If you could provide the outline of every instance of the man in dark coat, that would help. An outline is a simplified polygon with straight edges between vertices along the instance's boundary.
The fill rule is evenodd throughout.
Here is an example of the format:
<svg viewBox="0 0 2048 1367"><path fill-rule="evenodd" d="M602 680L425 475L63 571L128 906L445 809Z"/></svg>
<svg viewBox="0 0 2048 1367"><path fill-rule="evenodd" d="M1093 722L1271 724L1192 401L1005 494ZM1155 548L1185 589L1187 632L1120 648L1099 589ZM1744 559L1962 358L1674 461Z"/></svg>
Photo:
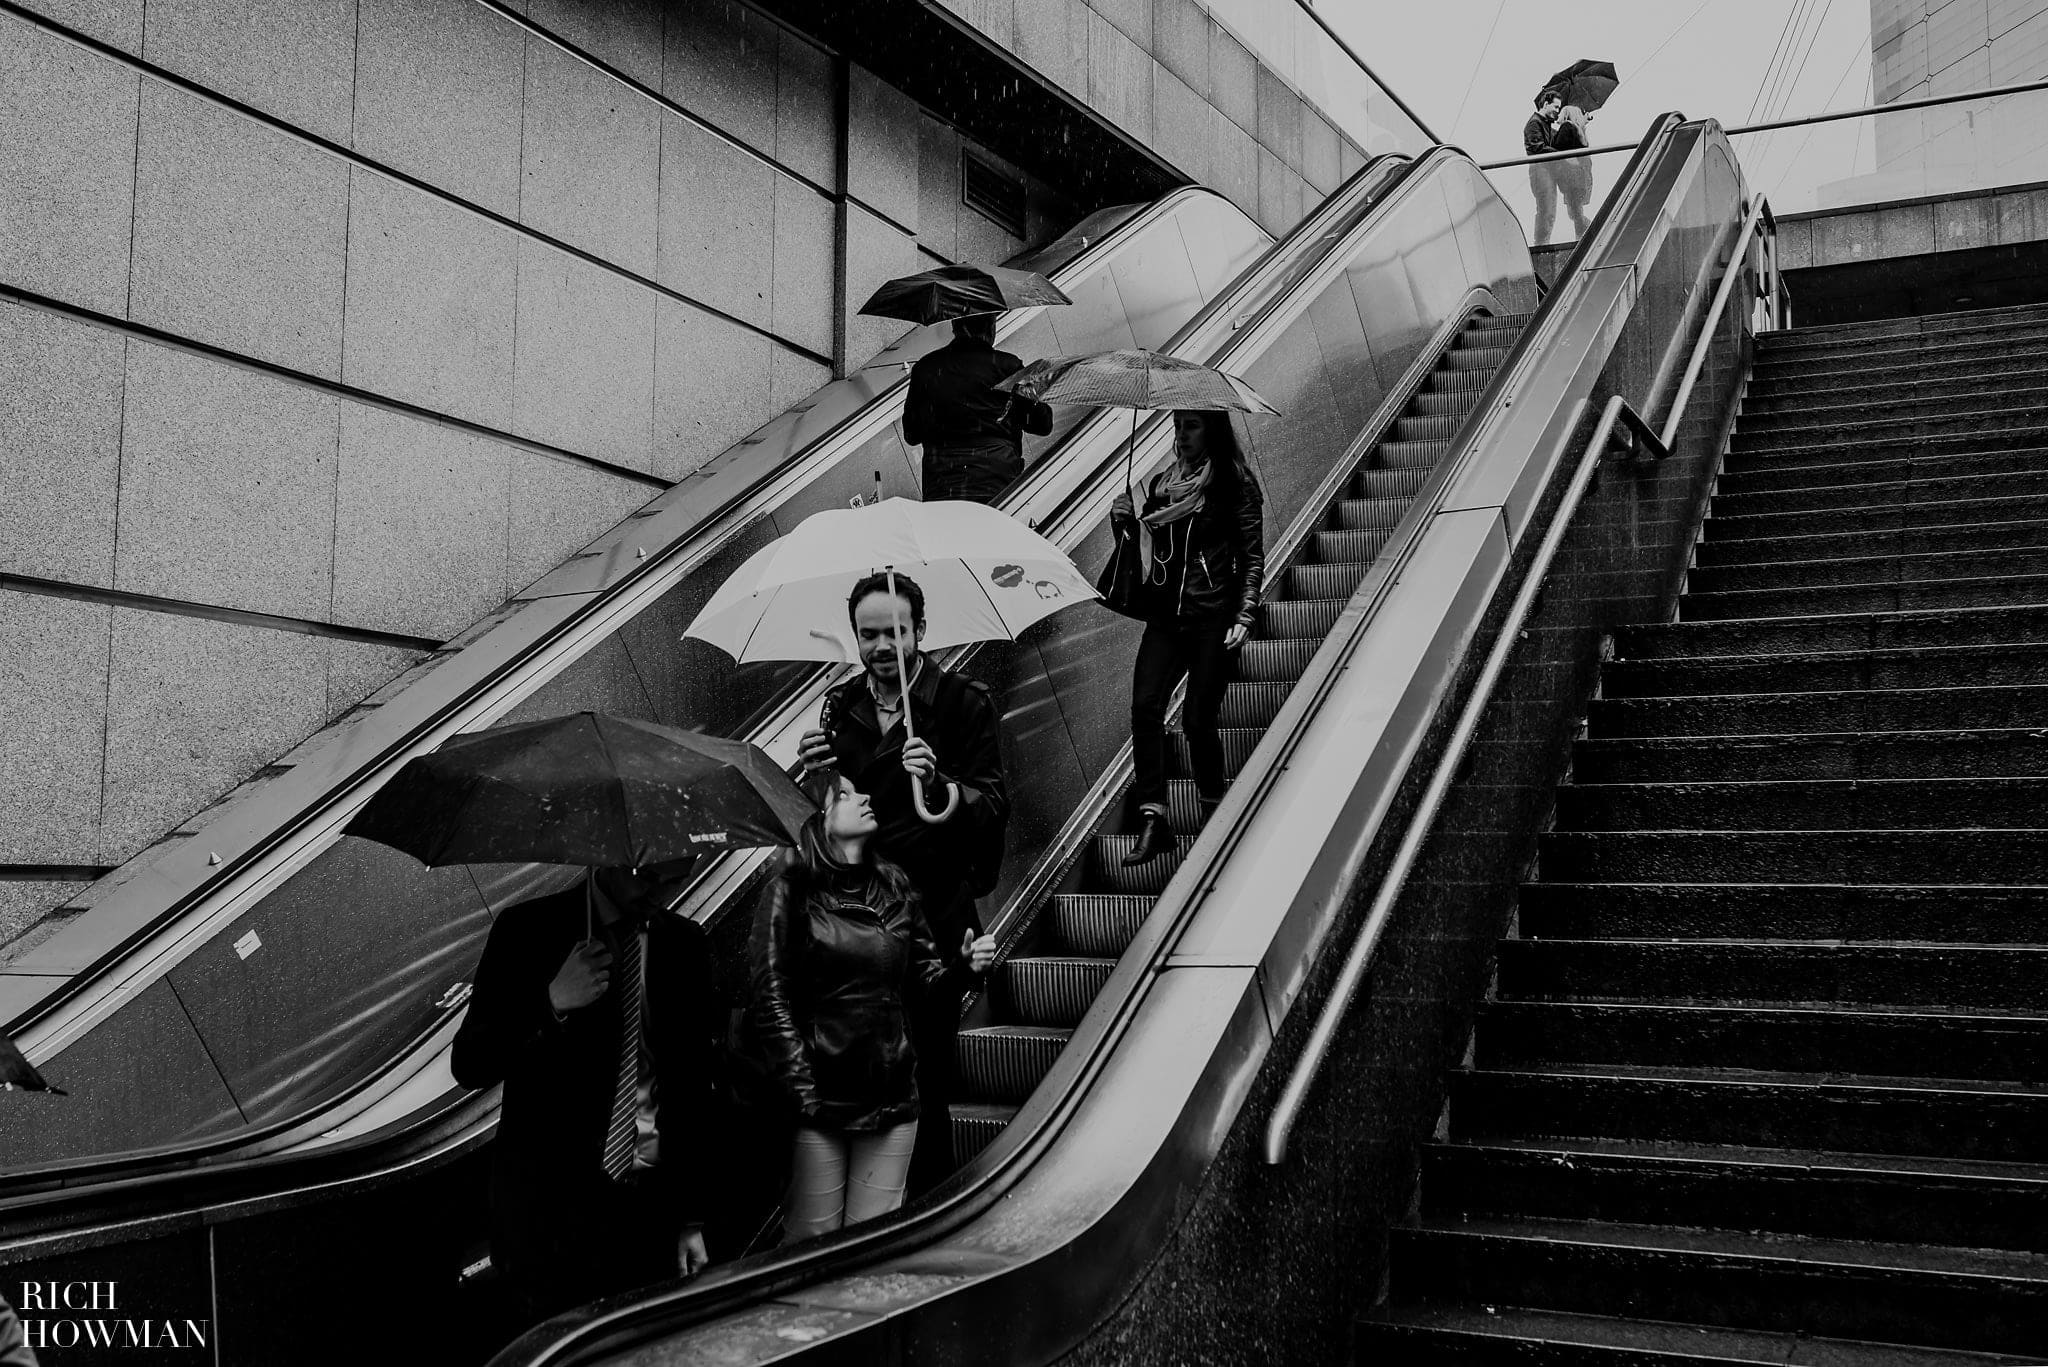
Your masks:
<svg viewBox="0 0 2048 1367"><path fill-rule="evenodd" d="M953 341L921 358L913 367L903 417L904 439L910 444L924 446L922 487L924 500L955 499L991 504L1023 472L1022 432L1043 435L1051 432L1052 416L1049 406L993 387L1023 367L1017 356L994 349L994 315L974 315L953 320Z"/></svg>
<svg viewBox="0 0 2048 1367"><path fill-rule="evenodd" d="M834 768L869 797L878 825L872 847L903 868L915 887L934 941L949 961L959 960L966 937L983 933L974 898L993 888L1000 866L1009 805L1001 762L998 710L983 684L942 670L918 649L926 627L924 595L916 582L898 574L892 597L885 574L874 574L855 585L848 608L864 673L829 692L823 713L828 725L804 734L800 752L808 770ZM913 1195L935 1184L953 1169L948 1101L951 1097L960 995L929 993L916 1021L917 1079L923 1114L909 1183ZM911 774L921 777L931 809L944 808L949 784L958 788L959 805L944 822L929 823L915 810ZM902 722L905 691L896 661L899 641L910 673L908 692L917 737L906 742Z"/></svg>
<svg viewBox="0 0 2048 1367"><path fill-rule="evenodd" d="M1557 170L1560 162L1532 162L1527 167L1530 187L1535 200L1533 245L1544 245L1550 241L1555 221L1558 195ZM1535 97L1535 111L1525 123L1523 134L1525 156L1537 156L1553 151L1553 135L1563 104L1561 93L1555 90L1544 90Z"/></svg>
<svg viewBox="0 0 2048 1367"><path fill-rule="evenodd" d="M697 1272L707 1261L702 1230L716 1173L706 1170L722 1121L714 1105L713 1052L725 1015L713 989L707 937L693 921L659 912L664 886L624 870L593 870L588 885L510 906L496 917L477 970L474 990L451 1053L454 1078L468 1088L504 1084L491 1173L492 1260L537 1318L630 1286Z"/></svg>

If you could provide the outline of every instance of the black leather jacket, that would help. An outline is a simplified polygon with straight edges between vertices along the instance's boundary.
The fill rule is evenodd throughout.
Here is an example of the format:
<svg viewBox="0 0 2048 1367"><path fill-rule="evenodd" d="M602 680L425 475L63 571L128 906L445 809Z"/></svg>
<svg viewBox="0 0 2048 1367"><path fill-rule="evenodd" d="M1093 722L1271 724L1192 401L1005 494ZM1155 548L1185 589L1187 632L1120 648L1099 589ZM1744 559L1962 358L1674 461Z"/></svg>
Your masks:
<svg viewBox="0 0 2048 1367"><path fill-rule="evenodd" d="M1161 591L1148 600L1161 605L1158 619L1190 625L1255 625L1262 598L1265 565L1262 492L1248 466L1238 462L1232 479L1212 482L1201 509L1192 516L1153 530L1151 580ZM1120 542L1135 547L1136 519L1120 513L1113 516L1113 529ZM1164 472L1147 483L1144 505L1146 512L1164 505L1165 497L1157 490Z"/></svg>
<svg viewBox="0 0 2048 1367"><path fill-rule="evenodd" d="M908 1007L938 984L962 990L974 976L964 968L947 969L932 942L914 898L887 900L870 879L843 879L801 891L808 879L794 866L767 888L750 943L752 1033L769 1067L806 1122L851 1132L881 1130L918 1117L919 1109Z"/></svg>

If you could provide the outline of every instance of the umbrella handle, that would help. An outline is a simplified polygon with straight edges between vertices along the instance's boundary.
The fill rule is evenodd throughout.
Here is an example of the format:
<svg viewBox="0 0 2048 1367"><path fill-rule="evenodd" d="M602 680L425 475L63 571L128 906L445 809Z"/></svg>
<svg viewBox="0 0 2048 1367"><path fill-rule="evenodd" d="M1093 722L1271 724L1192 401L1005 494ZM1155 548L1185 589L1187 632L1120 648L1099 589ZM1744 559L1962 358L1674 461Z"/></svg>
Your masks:
<svg viewBox="0 0 2048 1367"><path fill-rule="evenodd" d="M911 778L915 808L921 819L930 824L939 824L949 819L959 806L960 794L957 783L947 781L947 798L945 808L935 813L931 811L927 803L923 781L914 774Z"/></svg>

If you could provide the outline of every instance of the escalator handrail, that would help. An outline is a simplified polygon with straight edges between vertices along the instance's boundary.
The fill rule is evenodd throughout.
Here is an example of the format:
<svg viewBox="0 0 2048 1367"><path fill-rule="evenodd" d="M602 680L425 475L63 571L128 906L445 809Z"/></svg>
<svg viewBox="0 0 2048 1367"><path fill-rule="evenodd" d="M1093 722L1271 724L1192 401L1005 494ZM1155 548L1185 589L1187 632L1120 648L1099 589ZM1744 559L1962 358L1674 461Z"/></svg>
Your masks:
<svg viewBox="0 0 2048 1367"><path fill-rule="evenodd" d="M1266 1127L1263 1155L1268 1166L1284 1163L1292 1130L1372 963L1391 915L1481 721L1577 508L1618 421L1627 423L1652 459L1666 459L1735 284L1749 278L1745 256L1766 210L1766 198L1758 192L1744 220L1661 430L1655 429L1622 394L1611 396L1585 449L1449 740L1344 960L1338 976L1291 1071ZM1566 430L1577 427L1576 414Z"/></svg>
<svg viewBox="0 0 2048 1367"><path fill-rule="evenodd" d="M752 519L747 510L800 470L829 465L828 454L870 423L879 409L899 398L908 381L900 375L868 401L798 448L772 470L760 472L696 516L688 532L647 553L525 642L419 716L403 718L396 699L352 725L330 727L331 749L347 751L346 762L322 776L320 789L282 814L267 812L251 832L218 832L251 815L240 806L226 808L206 827L112 896L111 901L169 881L172 895L86 965L0 1028L30 1050L54 1014L106 979L113 969L155 939L209 911L207 922L230 920L214 904L262 895L268 889L243 887L249 880L287 876L278 866L300 860L404 761L471 723L484 706L553 661L550 657L628 600L657 594L715 552ZM1172 212L1188 198L1214 192L1183 186L1119 226L1128 230ZM1077 254L1070 265L1078 270L1133 240L1120 230ZM440 680L466 652L486 642L491 632L473 629L422 684ZM718 457L658 498L668 498L697 480L715 478ZM151 873L169 864L203 859L204 865L152 879ZM536 605L531 590L513 599L511 609ZM617 536L615 528L591 543L596 547ZM176 887L180 875L192 880L190 886ZM498 626L504 610L485 622Z"/></svg>
<svg viewBox="0 0 2048 1367"><path fill-rule="evenodd" d="M219 1175L219 1169L205 1166L211 1159L232 1158L241 1161L251 1147L280 1134L305 1129L325 1113L378 1083L392 1065L388 1064L310 1109L218 1140L48 1169L25 1169L0 1178L0 1194L13 1187L37 1196L55 1184L84 1194L89 1183L158 1181L181 1189ZM1282 282L1259 281L1252 301L1235 298L1240 284L1273 257L1298 251L1303 240L1325 228L1333 215L1349 211L1370 212L1389 200L1425 160L1390 153L1366 164L1319 212L1311 214L1229 283L1166 344L1169 348L1187 336L1215 326L1217 312L1241 313L1231 323L1240 338L1283 303L1294 280L1281 271ZM1026 476L1020 491L1027 503L1047 481L1057 482L1059 459L1041 459ZM434 1022L393 1054L394 1063L448 1032L446 1017ZM836 667L827 667L815 673L809 685L814 691L839 676ZM1092 418L1075 429L1066 441L1086 440ZM1102 239L1072 259L1079 263L1090 252L1111 246L1111 239ZM1346 189L1365 197L1364 205L1346 205ZM1117 227L1121 228L1157 214L1134 214ZM1061 505L1074 492L1070 484L1058 493ZM800 699L806 685L799 683L788 690ZM1170 207L1179 200L1171 196L1159 202ZM336 1150L319 1150L322 1158Z"/></svg>
<svg viewBox="0 0 2048 1367"><path fill-rule="evenodd" d="M556 1363L609 1349L620 1336L641 1337L646 1319L661 1317L660 1333L727 1314L745 1305L935 1242L978 1218L1028 1173L1038 1154L1056 1138L1066 1105L1029 1127L1017 1122L975 1167L967 1168L924 1209L876 1221L807 1244L768 1263L734 1268L642 1299L570 1313L570 1324L534 1330L505 1350L497 1361ZM1372 230L1375 215L1399 207L1409 193L1422 193L1435 182L1425 172L1449 162L1471 166L1470 158L1455 148L1434 148L1401 169L1372 204L1372 215L1355 226L1344 240L1355 241ZM1295 296L1291 292L1276 299L1223 340L1229 346L1242 345ZM1099 500L1092 478L1063 507L1060 518L1092 516ZM1367 445L1397 419L1401 404L1389 400L1357 446ZM1121 438L1098 467L1121 478ZM1296 273L1295 283L1315 278L1313 269ZM1137 438L1142 445L1156 424L1147 424ZM1423 373L1419 361L1410 377L1418 383Z"/></svg>

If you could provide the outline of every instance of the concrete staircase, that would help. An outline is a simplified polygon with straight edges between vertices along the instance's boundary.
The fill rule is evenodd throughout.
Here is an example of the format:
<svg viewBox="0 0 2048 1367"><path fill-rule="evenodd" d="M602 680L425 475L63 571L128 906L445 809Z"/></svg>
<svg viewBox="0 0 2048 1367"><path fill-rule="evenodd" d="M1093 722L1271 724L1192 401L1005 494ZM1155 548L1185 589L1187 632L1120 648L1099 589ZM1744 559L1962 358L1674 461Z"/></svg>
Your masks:
<svg viewBox="0 0 2048 1367"><path fill-rule="evenodd" d="M965 1163L993 1141L1047 1073L1172 877L1202 823L1185 742L1172 735L1169 821L1182 842L1177 852L1132 869L1120 864L1137 839L1111 816L1016 940L958 1037L959 1093L951 1108L956 1160ZM1389 434L1367 453L1349 482L1271 590L1257 629L1238 654L1236 679L1227 688L1219 719L1228 773L1237 774L1429 474L1451 449L1452 439L1528 320L1526 316L1478 317L1453 341Z"/></svg>
<svg viewBox="0 0 2048 1367"><path fill-rule="evenodd" d="M1470 1064L1452 1078L1443 1137L1422 1154L1419 1218L1392 1235L1390 1300L1358 1325L1358 1362L1963 1364L2048 1361L2048 309L2020 309L1781 333L1766 339L1676 622L1628 631L1618 642L1520 906L1519 937L1501 943L1496 997L1482 1011Z"/></svg>

